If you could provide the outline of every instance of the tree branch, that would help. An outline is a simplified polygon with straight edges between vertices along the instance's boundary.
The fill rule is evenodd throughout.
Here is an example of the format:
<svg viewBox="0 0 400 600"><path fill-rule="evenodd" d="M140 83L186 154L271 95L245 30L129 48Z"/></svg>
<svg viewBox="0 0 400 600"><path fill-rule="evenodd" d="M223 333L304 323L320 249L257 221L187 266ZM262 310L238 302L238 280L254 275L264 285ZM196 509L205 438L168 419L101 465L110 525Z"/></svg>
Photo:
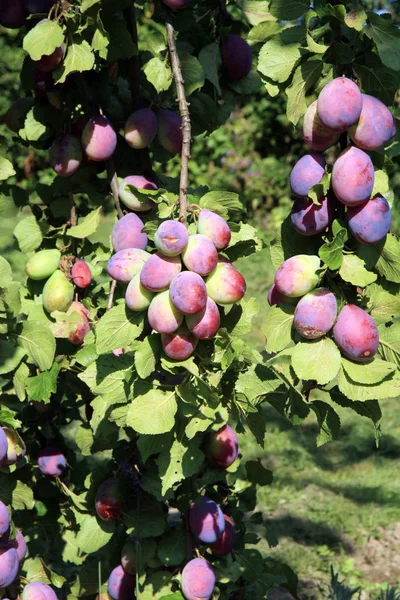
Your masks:
<svg viewBox="0 0 400 600"><path fill-rule="evenodd" d="M179 199L180 209L179 217L180 221L186 225L187 219L187 211L188 163L190 158L191 146L191 126L190 115L184 89L184 82L179 58L175 41L175 32L169 15L166 18L166 26L168 45L173 75L177 91L180 113L182 120L182 132L183 136L181 158L180 187Z"/></svg>
<svg viewBox="0 0 400 600"><path fill-rule="evenodd" d="M116 284L117 284L116 280L112 280L111 285L110 283L110 288L107 306L106 309L108 311L112 308L113 304L114 293L116 288Z"/></svg>

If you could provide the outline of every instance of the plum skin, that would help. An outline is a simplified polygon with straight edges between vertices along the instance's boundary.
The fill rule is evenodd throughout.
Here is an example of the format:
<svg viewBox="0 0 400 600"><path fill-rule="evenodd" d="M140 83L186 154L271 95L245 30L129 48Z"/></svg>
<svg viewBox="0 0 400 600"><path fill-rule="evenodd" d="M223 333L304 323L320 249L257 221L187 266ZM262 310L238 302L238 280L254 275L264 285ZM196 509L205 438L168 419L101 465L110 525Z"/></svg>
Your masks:
<svg viewBox="0 0 400 600"><path fill-rule="evenodd" d="M224 74L230 81L237 81L246 77L249 73L252 66L252 53L251 48L245 40L239 36L234 34L230 34L222 40L220 50L221 50L222 68Z"/></svg>
<svg viewBox="0 0 400 600"><path fill-rule="evenodd" d="M40 582L31 582L26 585L22 593L22 600L35 600L39 598L41 600L58 600L56 595L52 588L48 585Z"/></svg>
<svg viewBox="0 0 400 600"><path fill-rule="evenodd" d="M154 139L157 133L158 123L155 113L149 108L141 108L132 113L128 118L126 122L124 131L125 139L130 146L135 149L142 149L147 147Z"/></svg>
<svg viewBox="0 0 400 600"><path fill-rule="evenodd" d="M183 594L187 600L209 600L212 596L216 581L216 577L212 567L207 561L202 558L195 558L186 564L182 572L182 590Z"/></svg>
<svg viewBox="0 0 400 600"><path fill-rule="evenodd" d="M140 281L140 272L132 278L126 290L125 299L127 307L131 310L139 312L148 308L155 294L143 287Z"/></svg>
<svg viewBox="0 0 400 600"><path fill-rule="evenodd" d="M16 537L9 543L12 547L16 549L18 555L18 559L20 564L22 563L26 555L27 549L27 545L24 537L20 530L16 530Z"/></svg>
<svg viewBox="0 0 400 600"><path fill-rule="evenodd" d="M7 533L10 527L11 521L6 505L1 501L0 502L0 536L2 536Z"/></svg>
<svg viewBox="0 0 400 600"><path fill-rule="evenodd" d="M143 286L150 291L155 292L163 291L168 288L174 277L181 271L182 267L181 261L179 256L175 257L167 257L158 251L150 257L140 274L140 281Z"/></svg>
<svg viewBox="0 0 400 600"><path fill-rule="evenodd" d="M88 264L83 260L81 259L76 261L72 267L71 272L71 277L75 285L80 288L85 288L89 286L91 282L92 278L91 271Z"/></svg>
<svg viewBox="0 0 400 600"><path fill-rule="evenodd" d="M235 543L235 527L233 522L228 516L224 514L225 524L225 529L220 539L214 543L210 545L210 549L214 555L221 556L227 555L232 551Z"/></svg>
<svg viewBox="0 0 400 600"><path fill-rule="evenodd" d="M218 261L218 253L216 248L212 241L206 236L199 234L195 234L189 236L187 245L182 254L182 260L186 268L202 276L207 276L216 268Z"/></svg>
<svg viewBox="0 0 400 600"><path fill-rule="evenodd" d="M117 222L114 226L112 233L112 243L113 247L116 252L130 248L137 248L142 250L146 249L148 242L148 238L146 233L142 232L144 225L143 221L134 213L128 213L120 219Z"/></svg>
<svg viewBox="0 0 400 600"><path fill-rule="evenodd" d="M348 207L347 216L348 226L353 236L359 241L364 244L375 244L384 238L389 231L391 226L392 216L389 204L383 196L378 194L373 198L369 200L365 203L354 207Z"/></svg>
<svg viewBox="0 0 400 600"><path fill-rule="evenodd" d="M357 362L365 362L371 360L376 353L379 345L379 333L375 322L369 314L358 306L351 304L347 304L342 309L333 328L333 334L334 340L341 351L347 358Z"/></svg>
<svg viewBox="0 0 400 600"><path fill-rule="evenodd" d="M317 286L319 278L316 272L320 267L320 260L318 256L308 255L296 255L284 261L278 269L275 275L274 283L278 292L286 296L296 298L306 294Z"/></svg>
<svg viewBox="0 0 400 600"><path fill-rule="evenodd" d="M105 521L113 521L118 519L121 515L124 508L124 504L122 494L120 490L118 481L115 479L108 479L101 484L97 491L95 501L95 508L98 516Z"/></svg>
<svg viewBox="0 0 400 600"><path fill-rule="evenodd" d="M188 243L189 236L186 227L178 221L174 220L166 220L159 226L154 236L154 243L157 249L167 256L176 256L182 253L185 249Z"/></svg>
<svg viewBox="0 0 400 600"><path fill-rule="evenodd" d="M136 580L135 576L130 574L126 573L121 565L116 566L109 576L107 590L109 595L115 600L131 600L134 595Z"/></svg>
<svg viewBox="0 0 400 600"><path fill-rule="evenodd" d="M328 288L318 288L303 296L299 301L296 307L294 315L294 326L299 334L303 337L309 339L316 339L328 333L333 326L337 313L337 302L333 293Z"/></svg>
<svg viewBox="0 0 400 600"><path fill-rule="evenodd" d="M175 332L179 328L183 321L184 316L173 304L170 297L169 290L165 290L154 297L150 304L148 311L148 320L151 327L160 334L167 334Z"/></svg>
<svg viewBox="0 0 400 600"><path fill-rule="evenodd" d="M137 560L136 553L136 548L134 542L129 539L125 544L122 550L121 555L121 565L126 574L132 575L136 575L136 564Z"/></svg>
<svg viewBox="0 0 400 600"><path fill-rule="evenodd" d="M83 131L82 136L82 146L87 156L94 161L99 161L108 160L114 153L117 143L117 138L116 133L108 119L103 114L90 118Z"/></svg>
<svg viewBox="0 0 400 600"><path fill-rule="evenodd" d="M127 248L120 251L113 255L108 262L107 269L109 275L117 281L124 283L129 283L135 275L141 271L148 260L150 259L151 255L145 251L137 248Z"/></svg>
<svg viewBox="0 0 400 600"><path fill-rule="evenodd" d="M54 446L50 446L42 451L41 452L38 459L38 465L40 470L43 474L48 475L54 477L60 477L67 468L67 463L66 458L62 451Z"/></svg>
<svg viewBox="0 0 400 600"><path fill-rule="evenodd" d="M25 24L25 17L24 8L22 0L14 0L11 2L8 0L0 0L0 25L12 29L17 29L21 27Z"/></svg>
<svg viewBox="0 0 400 600"><path fill-rule="evenodd" d="M280 304L291 303L293 303L294 299L286 296L278 291L274 283L272 285L269 290L268 294L267 299L269 306L280 306Z"/></svg>
<svg viewBox="0 0 400 600"><path fill-rule="evenodd" d="M51 146L49 156L51 165L54 171L59 175L65 177L71 176L78 170L83 158L83 154L81 144L79 140L76 136L68 133L57 137Z"/></svg>
<svg viewBox="0 0 400 600"><path fill-rule="evenodd" d="M71 315L74 313L78 313L80 320L73 325L71 323L71 329L68 338L70 342L76 345L81 345L83 342L86 335L90 330L90 314L86 307L82 303L78 301L73 301L66 314Z"/></svg>
<svg viewBox="0 0 400 600"><path fill-rule="evenodd" d="M205 308L207 301L207 293L206 286L203 279L196 273L188 271L184 271L175 276L170 285L169 293L172 303L176 308L178 310L185 315L191 315L197 313Z"/></svg>
<svg viewBox="0 0 400 600"><path fill-rule="evenodd" d="M3 431L7 438L8 445L7 452L7 456L2 460L1 464L4 465L9 466L14 464L25 456L26 452L26 446L22 440L22 448L21 445L21 440L17 436L16 432L12 428L8 427L3 427Z"/></svg>
<svg viewBox="0 0 400 600"><path fill-rule="evenodd" d="M325 173L325 160L322 154L315 153L311 153L305 155L298 160L294 166L290 174L290 185L294 194L300 197L306 197L308 194L311 187L320 182Z"/></svg>
<svg viewBox="0 0 400 600"><path fill-rule="evenodd" d="M149 211L154 206L154 202L150 198L142 203L134 194L134 193L125 189L125 185L131 185L139 189L146 189L157 190L158 186L152 181L140 175L132 175L123 179L119 186L119 196L124 205L132 210L139 212Z"/></svg>
<svg viewBox="0 0 400 600"><path fill-rule="evenodd" d="M217 431L212 431L207 435L205 447L205 451L208 461L215 466L225 469L229 467L237 458L239 452L238 439L236 434L230 426L226 424Z"/></svg>
<svg viewBox="0 0 400 600"><path fill-rule="evenodd" d="M172 111L166 109L159 111L158 118L158 128L157 137L159 142L164 149L173 154L180 154L182 147L182 120L180 115Z"/></svg>
<svg viewBox="0 0 400 600"><path fill-rule="evenodd" d="M245 294L246 290L246 283L244 277L235 268L232 264L227 261L220 259L215 269L206 279L206 285L208 296L217 303L215 304L226 305L232 304L241 300Z"/></svg>
<svg viewBox="0 0 400 600"><path fill-rule="evenodd" d="M47 281L43 289L42 297L45 310L49 313L58 310L63 312L67 311L71 304L72 304L74 292L74 288L71 282L70 282L62 271L56 270Z"/></svg>
<svg viewBox="0 0 400 600"><path fill-rule="evenodd" d="M324 231L329 224L333 221L335 208L334 203L334 198L333 194L329 193L320 199L320 205L315 204L310 198L296 198L293 204L290 217L292 225L296 231L302 235L308 236L315 235Z"/></svg>
<svg viewBox="0 0 400 600"><path fill-rule="evenodd" d="M186 327L182 326L177 331L170 334L162 334L161 336L162 346L165 353L168 357L177 360L185 360L192 354L196 347L198 340Z"/></svg>
<svg viewBox="0 0 400 600"><path fill-rule="evenodd" d="M231 230L225 220L217 214L207 209L202 209L199 215L197 227L197 232L211 239L216 248L219 250L226 248L229 244L231 237Z"/></svg>
<svg viewBox="0 0 400 600"><path fill-rule="evenodd" d="M207 297L207 302L205 307L199 312L192 315L187 315L185 319L188 329L199 339L209 339L215 336L220 326L220 315L219 310L215 302L209 297Z"/></svg>
<svg viewBox="0 0 400 600"><path fill-rule="evenodd" d="M216 502L205 496L203 496L199 504L193 502L190 507L189 512L189 525L192 532L201 542L208 544L213 543L220 539L225 528L225 523L223 514L221 509Z"/></svg>
<svg viewBox="0 0 400 600"><path fill-rule="evenodd" d="M0 548L0 588L4 588L9 586L15 579L18 573L19 566L19 562L17 550L9 545L3 548Z"/></svg>
<svg viewBox="0 0 400 600"><path fill-rule="evenodd" d="M323 125L336 132L343 132L359 120L362 109L363 101L361 93L356 84L346 77L338 77L329 82L322 90L317 101L317 110L319 119Z"/></svg>
<svg viewBox="0 0 400 600"><path fill-rule="evenodd" d="M61 256L61 253L56 249L46 249L35 253L28 261L25 268L25 271L28 277L34 280L41 280L49 277L57 270Z"/></svg>
<svg viewBox="0 0 400 600"><path fill-rule="evenodd" d="M323 152L332 146L337 143L340 134L331 130L323 125L318 117L317 108L317 100L316 100L310 104L304 116L303 125L303 137L305 142L311 149L319 152Z"/></svg>
<svg viewBox="0 0 400 600"><path fill-rule="evenodd" d="M163 0L164 4L173 9L181 9L192 6L194 0Z"/></svg>
<svg viewBox="0 0 400 600"><path fill-rule="evenodd" d="M370 198L374 184L374 169L373 164L369 156L364 151L352 146L344 150L339 156L333 165L332 176L332 188L335 195L339 201L348 206L356 206L363 203Z"/></svg>
<svg viewBox="0 0 400 600"><path fill-rule="evenodd" d="M2 428L0 426L0 463L1 465L1 461L7 456L8 445L8 442L7 437ZM0 535L1 533L1 525L0 527Z"/></svg>
<svg viewBox="0 0 400 600"><path fill-rule="evenodd" d="M360 148L367 151L377 150L386 145L396 133L396 122L393 116L385 104L376 98L366 94L362 94L363 104L359 120L349 130L349 134L354 143Z"/></svg>

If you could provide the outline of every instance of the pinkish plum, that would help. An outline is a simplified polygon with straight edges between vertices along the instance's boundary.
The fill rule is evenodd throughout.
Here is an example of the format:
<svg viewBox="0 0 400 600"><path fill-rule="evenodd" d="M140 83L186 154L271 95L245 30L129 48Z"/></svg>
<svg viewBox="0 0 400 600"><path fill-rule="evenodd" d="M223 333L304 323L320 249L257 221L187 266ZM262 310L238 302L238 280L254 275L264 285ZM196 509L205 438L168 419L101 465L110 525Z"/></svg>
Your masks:
<svg viewBox="0 0 400 600"><path fill-rule="evenodd" d="M182 264L179 256L173 257L164 256L160 251L151 256L142 270L140 276L140 280L143 286L150 291L155 292L163 291L168 288L172 280L182 269Z"/></svg>
<svg viewBox="0 0 400 600"><path fill-rule="evenodd" d="M224 516L221 509L217 503L206 496L201 496L199 503L193 502L191 505L189 512L189 525L192 532L200 541L206 544L210 544L215 542L222 537L225 527L225 523Z"/></svg>
<svg viewBox="0 0 400 600"><path fill-rule="evenodd" d="M196 273L185 271L180 273L172 280L169 291L170 297L173 304L180 312L186 315L192 315L202 310L206 307L207 299L207 293L206 286L203 279Z"/></svg>
<svg viewBox="0 0 400 600"><path fill-rule="evenodd" d="M319 288L310 292L301 298L296 307L294 315L294 327L301 336L308 339L316 339L328 333L333 326L337 313L337 303L336 298L332 292L326 288Z"/></svg>
<svg viewBox="0 0 400 600"><path fill-rule="evenodd" d="M0 463L7 455L8 446L8 442L7 437L2 428L1 426L0 428ZM1 533L1 527L0 529L0 535Z"/></svg>
<svg viewBox="0 0 400 600"><path fill-rule="evenodd" d="M228 516L224 514L225 524L225 529L220 539L214 543L210 545L210 549L214 555L219 556L224 556L228 554L233 550L235 543L235 526L232 520Z"/></svg>
<svg viewBox="0 0 400 600"><path fill-rule="evenodd" d="M154 297L148 309L148 320L151 327L159 333L166 334L175 332L179 328L183 321L184 317L182 313L175 307L170 298L169 290L165 290Z"/></svg>
<svg viewBox="0 0 400 600"><path fill-rule="evenodd" d="M182 591L186 600L210 600L215 586L216 580L215 574L213 569L209 562L202 558L195 558L186 564L182 572Z"/></svg>
<svg viewBox="0 0 400 600"><path fill-rule="evenodd" d="M78 169L82 161L83 154L80 140L74 135L67 133L56 138L51 146L49 154L51 166L56 173L61 176L66 177L73 175Z"/></svg>
<svg viewBox="0 0 400 600"><path fill-rule="evenodd" d="M112 244L115 251L118 252L121 250L136 248L143 250L147 247L148 239L147 234L142 231L144 224L140 218L135 213L128 213L117 222L114 227L112 233Z"/></svg>
<svg viewBox="0 0 400 600"><path fill-rule="evenodd" d="M279 306L282 304L293 303L294 299L286 296L280 293L277 289L274 283L269 290L267 299L270 306Z"/></svg>
<svg viewBox="0 0 400 600"><path fill-rule="evenodd" d="M192 6L194 0L163 0L164 4L173 9L181 9Z"/></svg>
<svg viewBox="0 0 400 600"><path fill-rule="evenodd" d="M82 259L78 259L73 265L71 271L71 276L72 280L77 287L83 289L87 287L91 284L92 276L90 268L86 261Z"/></svg>
<svg viewBox="0 0 400 600"><path fill-rule="evenodd" d="M277 291L286 296L295 298L305 295L315 288L320 278L316 272L320 267L320 257L313 255L296 255L286 260L277 270L274 281Z"/></svg>
<svg viewBox="0 0 400 600"><path fill-rule="evenodd" d="M60 449L53 446L51 446L41 451L38 459L38 463L39 469L43 474L54 477L59 477L63 474L67 467L67 462L66 458L64 454Z"/></svg>
<svg viewBox="0 0 400 600"><path fill-rule="evenodd" d="M241 300L246 292L246 283L242 275L234 268L232 264L227 261L220 259L215 269L206 279L206 286L209 297L214 300L217 304L224 305L232 304Z"/></svg>
<svg viewBox="0 0 400 600"><path fill-rule="evenodd" d="M22 563L26 555L27 549L27 545L25 539L20 530L16 530L16 537L12 540L10 541L9 545L17 550L18 558L20 564Z"/></svg>
<svg viewBox="0 0 400 600"><path fill-rule="evenodd" d="M162 147L169 152L175 154L180 154L182 147L182 120L180 115L170 110L161 110L158 115L158 130L157 137Z"/></svg>
<svg viewBox="0 0 400 600"><path fill-rule="evenodd" d="M154 294L146 289L140 282L140 273L137 273L130 282L126 290L125 299L127 307L131 310L139 312L148 308L154 296Z"/></svg>
<svg viewBox="0 0 400 600"><path fill-rule="evenodd" d="M181 222L174 220L166 220L160 224L154 236L154 242L156 247L166 256L176 256L182 253L185 249L188 243L189 236L186 227Z"/></svg>
<svg viewBox="0 0 400 600"><path fill-rule="evenodd" d="M39 60L33 62L36 68L43 72L52 72L59 64L62 60L64 55L64 47L65 46L61 45L54 50L50 55L42 55ZM47 20L45 18L42 22Z"/></svg>
<svg viewBox="0 0 400 600"><path fill-rule="evenodd" d="M212 241L207 236L199 234L189 235L187 246L182 254L182 260L187 269L196 273L202 276L207 276L216 268L218 261L218 253L216 248Z"/></svg>
<svg viewBox="0 0 400 600"><path fill-rule="evenodd" d="M231 230L225 220L217 214L207 209L202 209L199 215L197 227L197 232L211 239L216 248L219 250L226 248L229 244L231 237Z"/></svg>
<svg viewBox="0 0 400 600"><path fill-rule="evenodd" d="M154 205L154 203L150 197L145 201L141 201L138 196L131 191L125 186L133 186L138 189L143 190L149 189L150 190L157 190L158 186L152 181L140 175L135 175L124 178L119 187L119 197L125 206L137 212L142 212L150 210Z"/></svg>
<svg viewBox="0 0 400 600"><path fill-rule="evenodd" d="M118 480L114 479L108 479L101 484L97 491L95 499L95 508L98 515L103 521L116 521L121 515L124 508L124 500L119 485Z"/></svg>
<svg viewBox="0 0 400 600"><path fill-rule="evenodd" d="M293 192L296 196L303 197L307 196L311 187L320 182L325 173L325 160L322 154L315 153L311 153L305 155L297 161L290 174L290 185Z"/></svg>
<svg viewBox="0 0 400 600"><path fill-rule="evenodd" d="M192 354L196 347L198 340L186 327L182 326L175 332L170 334L162 334L161 338L163 349L166 355L172 359L181 361L187 359Z"/></svg>
<svg viewBox="0 0 400 600"><path fill-rule="evenodd" d="M230 426L226 424L222 428L217 431L213 431L208 434L206 438L205 451L208 461L212 464L220 468L226 469L236 460L239 451L238 446L238 439L236 434Z"/></svg>
<svg viewBox="0 0 400 600"><path fill-rule="evenodd" d="M0 538L4 536L8 532L10 528L11 520L6 506L1 500L0 502Z"/></svg>
<svg viewBox="0 0 400 600"><path fill-rule="evenodd" d="M352 81L345 77L338 77L329 82L323 89L320 94L317 103L317 108L318 116L322 124L333 131L340 132L344 131L356 123L359 119L361 113L363 102L361 93L357 85Z"/></svg>
<svg viewBox="0 0 400 600"><path fill-rule="evenodd" d="M391 226L392 216L390 207L386 199L382 195L378 195L363 204L355 207L348 207L347 213L348 225L349 229L356 239L365 244L375 244L384 238L389 231Z"/></svg>
<svg viewBox="0 0 400 600"><path fill-rule="evenodd" d="M3 431L7 438L8 445L7 452L7 456L2 460L1 465L9 466L16 463L25 456L26 452L26 448L25 444L21 438L17 434L14 430L9 427L3 427Z"/></svg>
<svg viewBox="0 0 400 600"><path fill-rule="evenodd" d="M335 208L335 199L332 193L328 192L328 194L320 199L320 204L318 205L308 198L296 198L293 204L291 212L291 221L293 226L297 232L303 235L308 236L314 235L320 233L325 230L328 225L333 221Z"/></svg>
<svg viewBox="0 0 400 600"><path fill-rule="evenodd" d="M155 113L149 108L142 108L132 113L126 121L124 132L126 142L134 149L143 149L150 145L157 133L158 127L158 122Z"/></svg>
<svg viewBox="0 0 400 600"><path fill-rule="evenodd" d="M362 94L363 102L362 110L358 122L349 129L349 134L356 146L366 151L377 150L384 146L393 138L396 133L396 122L393 116L385 104L375 97L366 94Z"/></svg>
<svg viewBox="0 0 400 600"><path fill-rule="evenodd" d="M23 591L22 596L22 600L57 600L57 597L55 593L49 585L39 582L31 582L26 585Z"/></svg>
<svg viewBox="0 0 400 600"><path fill-rule="evenodd" d="M374 184L374 169L373 164L369 156L364 151L352 146L344 150L339 156L333 166L332 175L332 187L336 197L339 201L348 206L356 206L366 201L370 198Z"/></svg>
<svg viewBox="0 0 400 600"><path fill-rule="evenodd" d="M78 301L73 301L66 314L69 316L75 314L75 316L79 316L79 320L71 324L70 332L68 337L69 341L76 345L81 345L83 342L86 335L90 330L90 314L86 307L82 303Z"/></svg>
<svg viewBox="0 0 400 600"><path fill-rule="evenodd" d="M16 549L9 545L3 548L0 547L0 589L7 587L14 581L18 573L19 565L18 554Z"/></svg>
<svg viewBox="0 0 400 600"><path fill-rule="evenodd" d="M229 80L234 81L242 79L248 75L252 66L252 53L251 48L245 40L239 36L234 34L230 34L221 41L221 49L222 69L224 74Z"/></svg>
<svg viewBox="0 0 400 600"><path fill-rule="evenodd" d="M369 314L358 306L351 304L347 304L340 312L333 330L333 336L336 343L343 354L348 358L357 362L363 362L371 360L377 351L379 343L379 333L375 322Z"/></svg>
<svg viewBox="0 0 400 600"><path fill-rule="evenodd" d="M340 134L331 130L323 125L318 117L317 108L317 101L313 101L309 106L304 116L303 127L303 137L306 144L312 149L319 152L322 152L329 148L338 142L339 136Z"/></svg>
<svg viewBox="0 0 400 600"><path fill-rule="evenodd" d="M121 565L114 568L109 577L107 591L113 600L132 600L134 597L136 581L136 576L126 573Z"/></svg>
<svg viewBox="0 0 400 600"><path fill-rule="evenodd" d="M138 248L128 248L119 251L114 255L111 258L108 262L107 271L110 276L117 281L124 283L129 283L135 275L142 271L143 268L147 261L151 258L150 254L143 250Z"/></svg>
<svg viewBox="0 0 400 600"><path fill-rule="evenodd" d="M94 161L101 161L108 160L114 153L117 143L117 138L116 133L108 119L103 115L99 115L90 119L83 130L82 137L82 146L87 156Z"/></svg>
<svg viewBox="0 0 400 600"><path fill-rule="evenodd" d="M220 315L219 310L216 304L212 299L208 297L206 306L199 312L195 314L186 316L186 324L191 332L199 339L209 339L215 336L220 326Z"/></svg>

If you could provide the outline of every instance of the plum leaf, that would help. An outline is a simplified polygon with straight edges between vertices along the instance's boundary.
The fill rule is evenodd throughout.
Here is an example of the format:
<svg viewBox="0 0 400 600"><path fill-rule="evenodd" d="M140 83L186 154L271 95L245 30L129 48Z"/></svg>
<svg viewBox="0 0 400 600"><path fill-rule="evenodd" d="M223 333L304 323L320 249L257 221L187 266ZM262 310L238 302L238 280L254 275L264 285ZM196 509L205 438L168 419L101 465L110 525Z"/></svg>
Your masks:
<svg viewBox="0 0 400 600"><path fill-rule="evenodd" d="M292 365L296 374L300 379L307 380L313 380L322 385L326 384L333 380L337 375L341 365L341 357L340 352L336 345L331 339L325 337L317 341L297 343L293 350L292 355Z"/></svg>

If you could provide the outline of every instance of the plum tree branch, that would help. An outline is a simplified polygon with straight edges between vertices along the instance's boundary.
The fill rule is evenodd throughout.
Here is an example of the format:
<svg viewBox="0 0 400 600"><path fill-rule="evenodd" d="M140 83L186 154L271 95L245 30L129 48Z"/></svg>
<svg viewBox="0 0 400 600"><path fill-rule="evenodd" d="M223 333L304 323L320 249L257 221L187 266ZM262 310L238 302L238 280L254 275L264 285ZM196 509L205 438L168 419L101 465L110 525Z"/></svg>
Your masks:
<svg viewBox="0 0 400 600"><path fill-rule="evenodd" d="M188 165L191 154L191 123L189 110L184 88L184 82L179 58L175 41L175 33L169 14L166 18L166 26L168 46L172 70L177 92L180 113L182 120L182 144L181 161L179 202L180 206L179 217L180 221L186 225L188 208L187 195L188 184L189 180L188 175Z"/></svg>
<svg viewBox="0 0 400 600"><path fill-rule="evenodd" d="M112 308L113 304L113 300L117 282L115 281L117 280L112 280L111 285L110 283L110 288L106 310L108 311Z"/></svg>

